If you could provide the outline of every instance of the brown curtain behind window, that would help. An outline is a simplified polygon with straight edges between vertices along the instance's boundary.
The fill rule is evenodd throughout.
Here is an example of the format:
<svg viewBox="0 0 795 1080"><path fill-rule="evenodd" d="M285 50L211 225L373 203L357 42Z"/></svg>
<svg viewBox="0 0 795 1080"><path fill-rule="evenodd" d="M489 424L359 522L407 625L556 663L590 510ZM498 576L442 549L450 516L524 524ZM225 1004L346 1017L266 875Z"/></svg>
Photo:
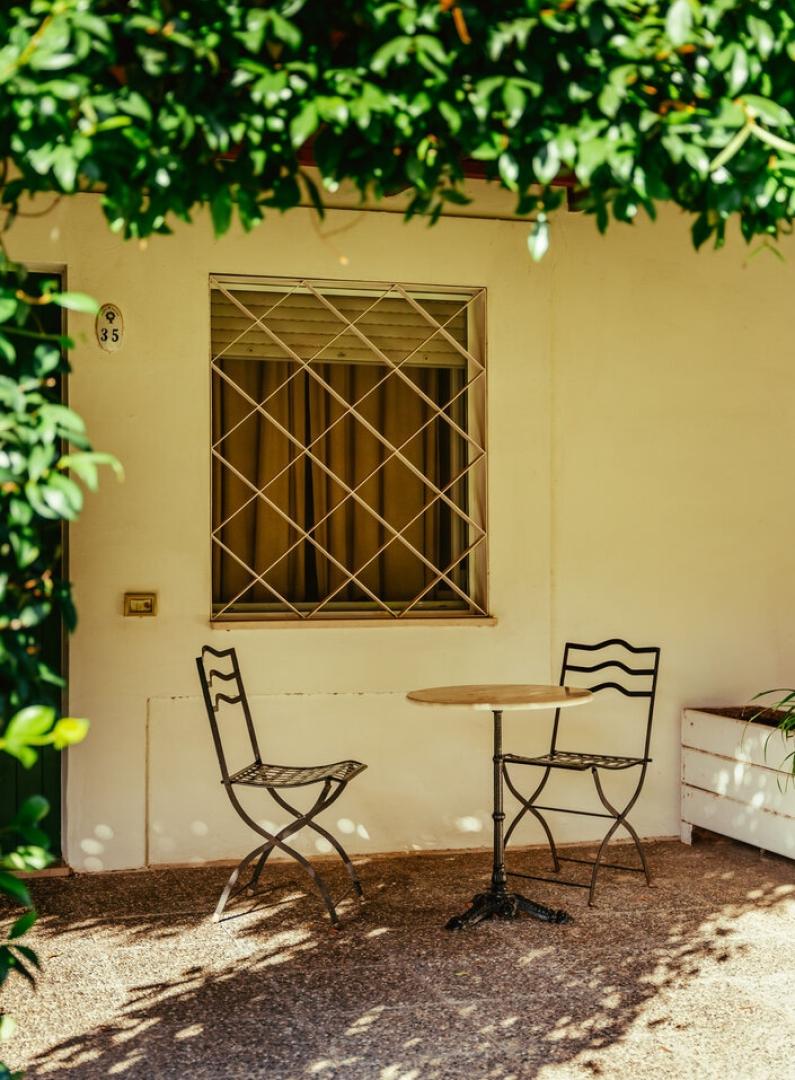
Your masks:
<svg viewBox="0 0 795 1080"><path fill-rule="evenodd" d="M213 377L213 442L224 459L249 481L248 486L217 458L213 459L213 527L219 540L239 559L213 544L213 589L215 605L224 605L243 590L239 603L274 604L277 596L261 584L254 584L246 566L256 570L281 596L295 604L321 601L346 579L337 563L354 572L367 563L358 576L363 585L385 601L399 604L413 599L436 575L398 539L374 558L391 533L370 513L347 494L344 485L355 489L363 501L398 530L432 500L434 492L398 458L386 462L391 451L355 417L345 416L325 436L321 435L342 413L345 407L305 371L296 373L285 388L278 389L297 368L290 362L227 358L218 363L224 372L250 398L263 404L272 420L252 411L252 403L216 373ZM394 447L410 440L401 452L434 484L441 487L462 468L460 439L443 419L435 419L413 438L434 411L394 373L357 408ZM465 539L459 518L439 499L406 531L406 539L438 568L446 566ZM345 402L356 402L385 375L385 368L378 364L317 363L317 372ZM446 403L464 383L464 369L417 367L407 372L413 383L435 402ZM334 602L371 601L365 589L349 583L335 595ZM425 599L456 597L447 586L435 587ZM286 517L314 536L322 551L305 539ZM329 468L327 472L300 449L311 444L312 454ZM463 396L450 412L462 423ZM263 492L272 505L255 496L251 486ZM280 427L291 433L300 445L295 445ZM454 496L465 497L465 483Z"/></svg>

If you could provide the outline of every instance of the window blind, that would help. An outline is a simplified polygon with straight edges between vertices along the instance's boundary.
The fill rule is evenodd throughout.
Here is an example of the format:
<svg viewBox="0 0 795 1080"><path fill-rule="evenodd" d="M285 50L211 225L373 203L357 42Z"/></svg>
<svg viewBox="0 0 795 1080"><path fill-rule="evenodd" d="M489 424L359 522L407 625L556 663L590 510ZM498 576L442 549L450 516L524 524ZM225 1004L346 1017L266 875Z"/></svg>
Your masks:
<svg viewBox="0 0 795 1080"><path fill-rule="evenodd" d="M467 361L463 351L468 343L467 296L444 297L412 293L412 299L443 327L449 339L402 296L379 297L380 292L325 291L324 295L338 315L309 290L234 289L213 287L211 295L211 347L213 357L270 361L290 361L292 352L305 361L312 360L319 363L384 364L379 351L395 364L405 360L406 366L445 368L465 368ZM354 324L367 340L363 341L349 325ZM265 327L283 344L277 343Z"/></svg>

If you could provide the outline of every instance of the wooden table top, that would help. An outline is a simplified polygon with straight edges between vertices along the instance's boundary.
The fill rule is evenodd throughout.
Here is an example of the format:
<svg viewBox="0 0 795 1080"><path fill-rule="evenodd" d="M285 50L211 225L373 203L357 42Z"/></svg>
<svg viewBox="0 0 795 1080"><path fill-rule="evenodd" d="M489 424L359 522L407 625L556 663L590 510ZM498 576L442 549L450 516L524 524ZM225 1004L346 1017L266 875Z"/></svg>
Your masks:
<svg viewBox="0 0 795 1080"><path fill-rule="evenodd" d="M584 704L593 698L591 691L583 689L540 684L473 684L420 689L409 692L406 698L415 703L425 705L447 705L472 708L483 711L499 711L561 708Z"/></svg>

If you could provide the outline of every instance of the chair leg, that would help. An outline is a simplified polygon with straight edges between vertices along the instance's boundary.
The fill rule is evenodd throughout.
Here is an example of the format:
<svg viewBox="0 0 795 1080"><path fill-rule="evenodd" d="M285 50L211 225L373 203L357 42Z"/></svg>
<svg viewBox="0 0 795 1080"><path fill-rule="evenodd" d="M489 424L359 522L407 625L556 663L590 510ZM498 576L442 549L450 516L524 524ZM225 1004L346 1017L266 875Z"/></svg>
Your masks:
<svg viewBox="0 0 795 1080"><path fill-rule="evenodd" d="M212 918L213 923L219 921L240 874L249 862L261 851L263 846L259 845L244 857L231 874L222 892Z"/></svg>
<svg viewBox="0 0 795 1080"><path fill-rule="evenodd" d="M250 859L259 853L260 857L257 868L260 872L268 856L273 849L277 848L297 861L312 879L322 898L333 926L338 926L339 919L329 890L324 880L311 863L300 853L284 842L285 838L300 830L315 815L335 801L340 792L336 792L328 799L330 784L327 780L320 795L308 812L275 835L262 828L241 805L230 784L227 788L229 797L238 814L254 832L263 837L267 843L255 849L242 863L238 871L244 867Z"/></svg>
<svg viewBox="0 0 795 1080"><path fill-rule="evenodd" d="M588 905L593 907L598 872L600 867L603 855L610 840L617 829L620 822L616 820L605 835L601 843L595 860L593 866L589 891Z"/></svg>
<svg viewBox="0 0 795 1080"><path fill-rule="evenodd" d="M331 798L326 798L331 786L330 782L326 780L321 794L308 812L304 815L280 796L275 788L270 787L266 788L271 797L284 809L293 815L294 821L279 832L276 838L280 840L306 826L326 837L341 854L348 867L358 893L361 897L361 887L345 852L332 836L312 820L314 816L328 808L341 795L344 783L338 787ZM247 887L250 894L254 891L265 864L277 844L270 843L265 846Z"/></svg>
<svg viewBox="0 0 795 1080"><path fill-rule="evenodd" d="M644 873L647 885L651 886L651 876L644 848L640 839L633 826L626 820L622 818L621 824L630 835L633 840L639 855Z"/></svg>
<svg viewBox="0 0 795 1080"><path fill-rule="evenodd" d="M599 777L597 767L592 767L591 772L600 801L614 818L614 822L606 834L600 845L593 869L589 894L589 906L594 906L594 899L597 875L603 855L608 843L619 827L623 826L632 839L638 852L647 885L651 885L651 877L644 849L636 831L628 820L626 816L632 808L640 794L645 776L645 765L634 793L622 811L613 806L606 796Z"/></svg>
<svg viewBox="0 0 795 1080"><path fill-rule="evenodd" d="M363 900L363 892L361 884L354 867L347 853L341 843L328 831L313 820L308 820L304 823L311 829L327 840L330 845L335 849L342 861L351 880L354 890L359 898ZM282 807L297 816L297 811L273 789L269 789L272 796ZM347 785L345 782L340 782L339 789L335 792L334 799L339 796ZM330 803L326 803L321 809L325 809ZM262 859L263 864L267 854Z"/></svg>
<svg viewBox="0 0 795 1080"><path fill-rule="evenodd" d="M249 895L253 895L255 889L257 885L265 864L270 854L274 850L274 845L265 845L249 882L246 888Z"/></svg>
<svg viewBox="0 0 795 1080"><path fill-rule="evenodd" d="M246 887L247 892L252 895L260 877L265 864L272 853L285 838L300 830L304 823L298 814L294 814L295 820L280 830L271 841L262 846L261 853L251 877ZM272 789L267 789L272 796Z"/></svg>
<svg viewBox="0 0 795 1080"><path fill-rule="evenodd" d="M533 793L526 799L519 792L513 783L505 765L503 765L503 776L509 789L522 806L506 831L504 842L506 847L516 827L528 812L532 813L545 832L553 862L554 873L560 873L560 864L554 839L548 824L546 820L538 810L532 805L539 796L546 784L551 770L547 768L539 785Z"/></svg>

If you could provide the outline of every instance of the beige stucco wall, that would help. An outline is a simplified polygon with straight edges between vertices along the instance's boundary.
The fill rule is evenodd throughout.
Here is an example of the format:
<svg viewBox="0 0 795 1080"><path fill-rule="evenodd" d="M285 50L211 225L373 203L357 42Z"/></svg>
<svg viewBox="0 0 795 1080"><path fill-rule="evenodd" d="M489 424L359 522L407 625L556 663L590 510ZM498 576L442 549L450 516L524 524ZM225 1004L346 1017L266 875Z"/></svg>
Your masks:
<svg viewBox="0 0 795 1080"><path fill-rule="evenodd" d="M124 351L110 356L95 346L90 318L76 316L71 401L87 420L96 446L116 452L128 473L122 485L108 477L71 535L71 562L81 620L71 648L71 710L92 719L90 739L68 755L66 856L77 869L100 869L237 856L248 842L221 790L192 662L203 643L237 646L266 752L271 759L308 763L352 755L370 764L328 816L336 832L357 852L487 845L490 839L490 734L487 716L408 706L404 691L423 685L479 681L546 681L555 677L563 640L618 635L664 648L651 774L633 819L645 836L678 833L679 712L683 705L744 700L757 689L791 682L793 573L792 510L795 369L787 332L794 267L764 254L746 264L739 243L720 254L690 252L685 225L676 217L599 238L590 220L572 214L557 221L550 256L538 267L526 255L527 225L505 221L447 219L431 230L391 214L334 211L319 231L303 209L271 221L257 232L214 241L205 220L140 249L110 236L93 197L80 197L13 228L11 253L34 264L67 266L69 285L121 306L128 330ZM423 281L488 288L490 588L494 627L405 626L210 629L208 279L209 272ZM506 745L522 753L544 746L549 717L506 717ZM158 590L161 610L153 621L122 618L122 593L134 589ZM598 834L599 822L570 817L559 825L561 837L581 840ZM582 709L577 723L609 729L609 721ZM255 816L278 824L282 817L263 801ZM351 223L353 227L326 240L319 233ZM529 825L522 839L541 839Z"/></svg>

